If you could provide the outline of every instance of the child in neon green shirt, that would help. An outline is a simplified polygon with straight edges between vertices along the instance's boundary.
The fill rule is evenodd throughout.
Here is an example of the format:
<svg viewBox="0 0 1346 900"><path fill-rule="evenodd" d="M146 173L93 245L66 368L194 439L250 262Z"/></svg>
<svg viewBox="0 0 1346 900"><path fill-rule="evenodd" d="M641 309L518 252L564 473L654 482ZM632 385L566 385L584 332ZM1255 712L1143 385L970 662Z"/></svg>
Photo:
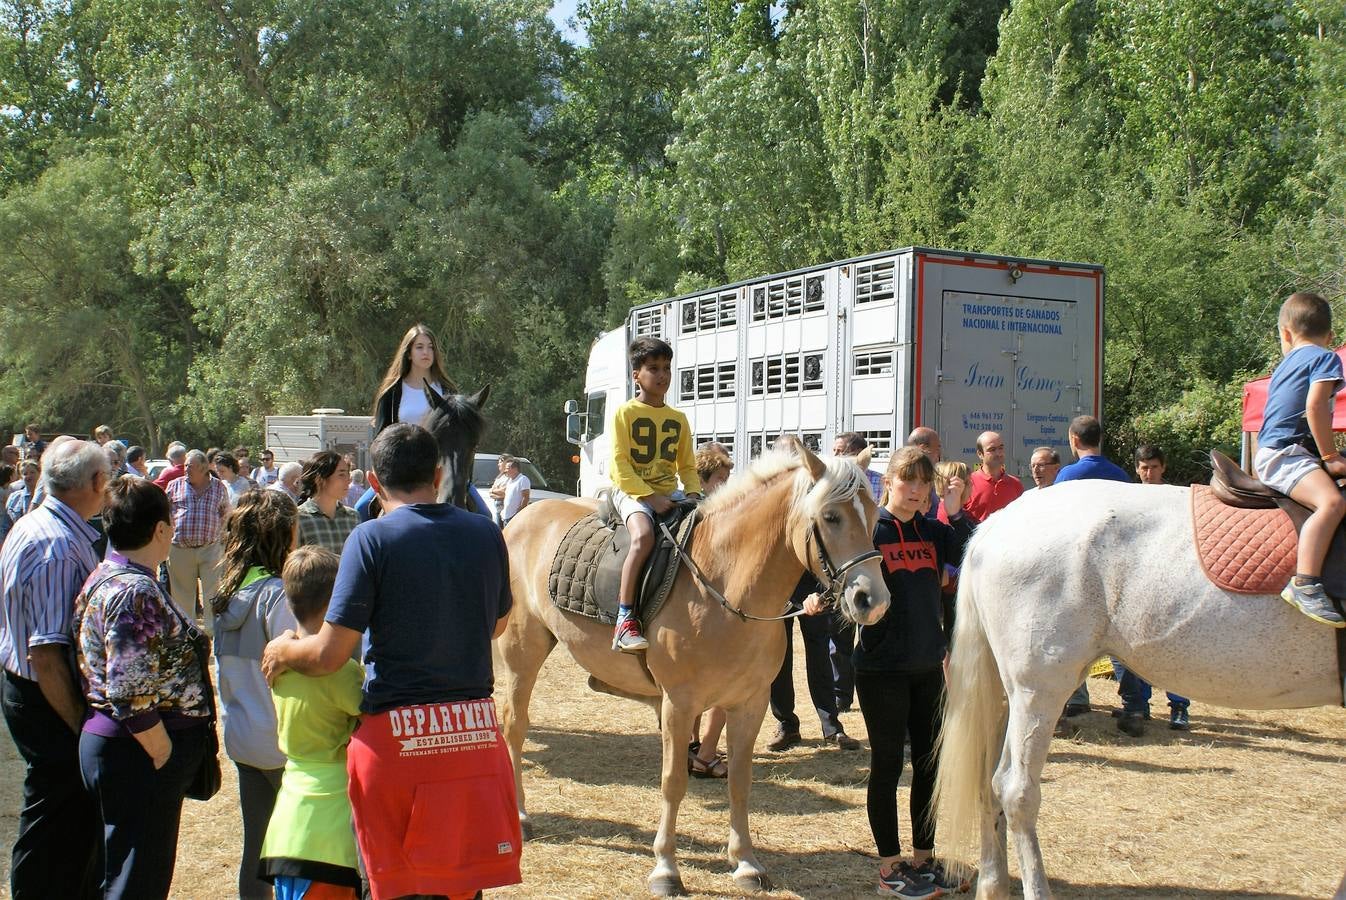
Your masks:
<svg viewBox="0 0 1346 900"><path fill-rule="evenodd" d="M259 876L274 883L277 900L352 900L359 896L360 881L348 793L347 744L359 720L363 669L357 661L349 660L330 676L308 677L291 670L279 675L271 689L277 713L279 748L288 758L262 850ZM290 553L282 574L285 591L303 637L318 632L329 604L339 560L333 552L315 546L304 546Z"/></svg>

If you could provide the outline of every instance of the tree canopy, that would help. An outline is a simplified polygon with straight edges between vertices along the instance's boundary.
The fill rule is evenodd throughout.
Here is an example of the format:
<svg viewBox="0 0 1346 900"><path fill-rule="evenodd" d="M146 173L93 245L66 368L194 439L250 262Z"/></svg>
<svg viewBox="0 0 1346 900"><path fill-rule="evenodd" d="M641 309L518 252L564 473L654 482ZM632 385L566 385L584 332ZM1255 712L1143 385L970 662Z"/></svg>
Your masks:
<svg viewBox="0 0 1346 900"><path fill-rule="evenodd" d="M1117 451L1149 439L1170 445L1189 469L1203 440L1229 440L1241 380L1272 365L1275 304L1292 288L1317 288L1337 302L1346 286L1346 9L1322 0L1094 0L1088 3L1035 0L790 0L582 0L576 16L586 41L567 44L548 19L545 0L411 0L393 5L309 0L0 0L0 247L0 417L77 428L97 418L156 446L173 436L208 444L259 438L264 415L332 405L363 413L397 340L412 322L425 321L442 337L451 374L465 385L495 384L489 446L528 454L554 475L568 472L560 402L578 394L590 340L637 302L721 282L914 243L1098 262L1108 267L1106 417Z"/></svg>

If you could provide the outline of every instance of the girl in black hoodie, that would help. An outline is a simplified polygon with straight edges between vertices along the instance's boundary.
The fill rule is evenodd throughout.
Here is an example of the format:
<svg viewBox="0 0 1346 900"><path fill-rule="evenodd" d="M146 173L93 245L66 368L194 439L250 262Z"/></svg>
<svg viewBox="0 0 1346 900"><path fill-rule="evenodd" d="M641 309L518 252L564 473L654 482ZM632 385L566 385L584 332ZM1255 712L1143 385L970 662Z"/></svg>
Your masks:
<svg viewBox="0 0 1346 900"><path fill-rule="evenodd" d="M872 747L867 797L868 818L881 860L879 892L904 897L930 897L939 889L952 889L934 858L935 816L931 801L938 759L935 748L940 726L940 702L944 683L942 667L947 649L941 600L941 578L945 564L959 565L974 525L962 509L962 480L950 478L943 500L950 525L919 515L922 504L928 502L935 473L931 462L918 447L905 447L893 454L885 478L886 494L874 535L892 605L878 624L860 628L854 655L857 693ZM914 765L910 803L914 851L911 865L903 861L899 837L896 792L903 764L903 743L909 734Z"/></svg>

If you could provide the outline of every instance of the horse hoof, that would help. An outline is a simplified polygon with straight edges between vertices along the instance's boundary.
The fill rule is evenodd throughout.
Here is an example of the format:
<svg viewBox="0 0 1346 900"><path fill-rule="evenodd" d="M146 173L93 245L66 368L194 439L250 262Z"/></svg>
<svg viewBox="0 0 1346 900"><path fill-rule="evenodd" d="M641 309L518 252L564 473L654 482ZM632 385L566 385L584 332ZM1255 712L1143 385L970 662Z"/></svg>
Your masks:
<svg viewBox="0 0 1346 900"><path fill-rule="evenodd" d="M649 886L652 895L662 897L685 896L687 892L680 877L676 875L665 875L656 877L650 879Z"/></svg>
<svg viewBox="0 0 1346 900"><path fill-rule="evenodd" d="M747 892L768 892L773 890L773 883L769 876L764 873L737 875L734 880L736 886L741 890Z"/></svg>
<svg viewBox="0 0 1346 900"><path fill-rule="evenodd" d="M522 840L527 841L531 841L534 836L534 829L531 820L527 819L521 819L520 823Z"/></svg>

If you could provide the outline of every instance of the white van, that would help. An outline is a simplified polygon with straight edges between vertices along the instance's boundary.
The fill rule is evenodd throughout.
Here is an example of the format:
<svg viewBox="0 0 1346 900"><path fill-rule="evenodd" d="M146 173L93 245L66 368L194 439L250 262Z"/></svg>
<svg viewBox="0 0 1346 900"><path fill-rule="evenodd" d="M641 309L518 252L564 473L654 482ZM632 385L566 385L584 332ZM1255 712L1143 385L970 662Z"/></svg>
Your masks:
<svg viewBox="0 0 1346 900"><path fill-rule="evenodd" d="M1007 470L1025 479L1033 448L1050 445L1069 458L1067 426L1075 414L1101 414L1104 270L1097 265L912 247L761 277L633 307L624 327L601 335L590 350L583 403L568 402L567 438L580 447L580 493L588 497L609 484L610 432L613 410L633 394L626 346L638 335L658 336L672 345L674 377L667 401L687 413L698 444L712 439L727 446L739 467L756 457L781 434L798 434L811 449L829 449L836 434L853 430L865 434L880 465L913 427L926 424L940 432L944 458L975 462L975 437L987 430L1001 432L1007 445Z"/></svg>

